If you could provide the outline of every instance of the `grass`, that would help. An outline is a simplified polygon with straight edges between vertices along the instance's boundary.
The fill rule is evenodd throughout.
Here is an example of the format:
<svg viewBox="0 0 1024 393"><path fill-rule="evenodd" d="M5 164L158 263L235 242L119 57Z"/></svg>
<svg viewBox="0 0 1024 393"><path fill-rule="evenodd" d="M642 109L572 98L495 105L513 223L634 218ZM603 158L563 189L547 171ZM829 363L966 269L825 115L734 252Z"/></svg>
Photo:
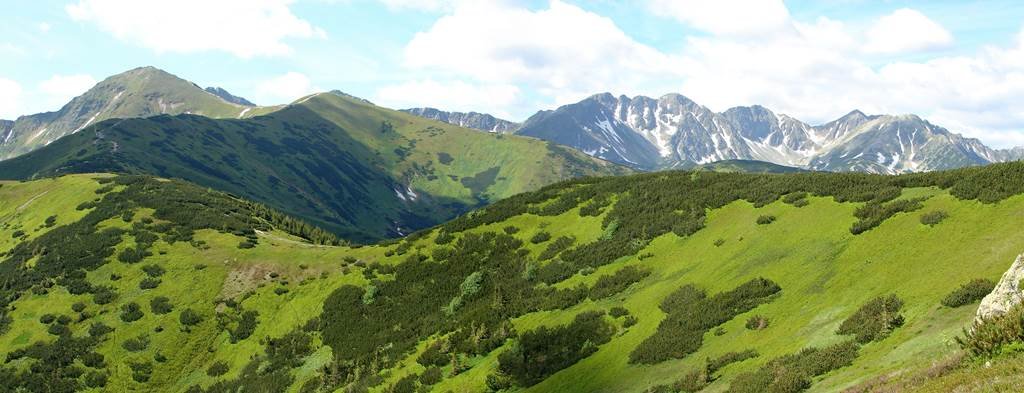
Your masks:
<svg viewBox="0 0 1024 393"><path fill-rule="evenodd" d="M950 215L940 226L921 225L918 213L899 213L872 230L856 236L849 233L857 205L809 195L810 205L800 208L778 201L759 208L741 200L709 212L705 228L686 238L669 233L656 238L642 251L555 285L561 287L589 284L626 266L637 266L652 273L620 294L596 301L588 299L569 309L526 314L512 321L518 331L569 323L579 312L623 306L639 323L621 331L591 355L526 390L538 392L573 391L642 391L651 386L671 383L705 362L731 352L756 350L761 356L724 367L706 391L723 392L738 374L754 371L771 359L811 346L821 347L849 339L835 334L838 325L871 298L895 292L904 301L905 324L880 342L866 344L852 365L817 378L810 391L838 391L891 374L926 369L932 360L956 353L952 340L973 318L973 307L940 308L939 301L969 278L997 279L1024 247L1024 235L1016 226L1024 216L1024 196L1017 195L993 205L957 200L943 191L929 190L923 211L942 210ZM86 295L73 296L57 285L46 295L29 294L16 301L11 330L0 336L0 356L36 341L54 340L37 320L44 313L72 315L71 305L82 301L95 316L90 321L70 325L76 334L84 334L89 322L101 321L117 329L98 349L112 366L108 390L181 390L193 384L207 386L218 380L205 372L215 362L224 361L230 369L221 379L235 378L252 356L263 352L262 338L280 337L318 315L325 298L342 284L367 285L360 268L352 265L346 275L340 266L347 255L368 263L399 264L405 257L384 255L396 246L337 247L313 246L278 231L261 234L256 248L239 250L237 236L205 230L195 236L210 247L156 241L151 257L130 266L115 259L88 274L89 283L114 286L120 296L115 302L99 307ZM655 331L665 314L657 307L661 300L684 284L694 284L714 295L758 276L777 282L783 288L777 298L721 325L725 335L705 334L702 348L687 357L646 366L628 364L628 354ZM32 236L49 215L58 215L58 226L85 214L74 207L96 197L94 176L80 175L22 183L4 182L0 189L0 215L8 225L0 228L0 251L14 246L10 235L19 227ZM474 232L497 231L510 224L522 229L515 235L534 258L547 246L528 241L540 229L557 236L574 236L579 244L600 238L603 217L580 217L578 207L558 216L522 215L470 230ZM1018 371L1023 363L1017 358L986 368L979 366L944 376L921 387L926 391L943 391L952 386L987 386L985 380L1020 385L1011 378L992 379ZM236 299L243 309L259 312L259 323L251 337L234 344L216 325L217 300ZM446 376L433 391L484 392L486 376L495 370L500 349L469 360L470 369L454 377ZM331 361L331 350L314 340L315 351L294 372L293 392ZM370 391L380 392L407 374L424 372L414 359L435 337L423 340L415 351L384 372L384 382ZM152 361L158 350L168 362L155 363L151 382L144 386L132 381L128 361ZM166 270L157 289L139 290L145 264L158 264ZM205 320L188 333L179 330L178 315L184 307L198 310ZM142 304L145 317L128 325L119 320L117 310L128 301ZM145 351L130 353L120 346L124 340L144 334L152 341ZM164 316L149 311L150 298L168 296L175 310ZM744 323L755 314L771 319L770 329L747 330ZM411 243L429 256L436 232ZM756 224L762 214L779 217L772 225ZM128 227L117 218L102 225ZM118 248L134 245L130 235ZM153 213L138 210L136 221ZM283 286L290 291L279 296L274 290Z"/></svg>

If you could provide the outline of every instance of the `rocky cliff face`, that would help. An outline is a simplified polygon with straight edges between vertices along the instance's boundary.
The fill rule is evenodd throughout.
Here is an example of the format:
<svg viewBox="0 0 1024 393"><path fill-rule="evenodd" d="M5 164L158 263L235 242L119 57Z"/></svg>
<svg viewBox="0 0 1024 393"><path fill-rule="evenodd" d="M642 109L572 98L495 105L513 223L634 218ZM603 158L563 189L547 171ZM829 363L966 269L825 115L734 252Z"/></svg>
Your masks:
<svg viewBox="0 0 1024 393"><path fill-rule="evenodd" d="M242 97L236 96L232 94L224 89L219 87L208 87L204 90L230 103L246 106L256 106L255 104L246 99Z"/></svg>
<svg viewBox="0 0 1024 393"><path fill-rule="evenodd" d="M979 306L976 316L976 320L988 319L1005 314L1014 306L1024 301L1024 295L1020 286L1024 277L1024 254L1021 254L1003 275L992 292L983 299Z"/></svg>

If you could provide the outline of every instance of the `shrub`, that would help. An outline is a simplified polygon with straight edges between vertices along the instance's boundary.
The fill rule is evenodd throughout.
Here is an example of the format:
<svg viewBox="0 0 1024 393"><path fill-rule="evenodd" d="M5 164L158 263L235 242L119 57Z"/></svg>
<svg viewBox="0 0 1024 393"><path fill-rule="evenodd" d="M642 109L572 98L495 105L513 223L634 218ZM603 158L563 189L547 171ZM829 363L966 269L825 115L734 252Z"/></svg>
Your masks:
<svg viewBox="0 0 1024 393"><path fill-rule="evenodd" d="M207 368L206 372L208 376L212 377L216 377L221 376L227 373L230 369L229 365L224 361L216 361Z"/></svg>
<svg viewBox="0 0 1024 393"><path fill-rule="evenodd" d="M12 238L19 238L23 236L25 236L25 232L22 230L15 230L12 234Z"/></svg>
<svg viewBox="0 0 1024 393"><path fill-rule="evenodd" d="M126 339L122 344L122 348L130 352L139 352L145 350L148 346L150 342L149 338L145 335L141 335L134 338Z"/></svg>
<svg viewBox="0 0 1024 393"><path fill-rule="evenodd" d="M935 226L947 218L948 218L948 214L945 211L937 210L922 214L920 218L920 222L925 225L931 226Z"/></svg>
<svg viewBox="0 0 1024 393"><path fill-rule="evenodd" d="M720 238L714 241L714 245L717 247L724 245L725 241L725 239Z"/></svg>
<svg viewBox="0 0 1024 393"><path fill-rule="evenodd" d="M709 373L713 373L721 369L730 364L743 361L749 359L754 358L759 356L759 354L756 350L748 350L737 352L728 352L716 358L707 360L707 369Z"/></svg>
<svg viewBox="0 0 1024 393"><path fill-rule="evenodd" d="M554 328L542 327L522 333L511 348L501 353L498 358L498 371L511 377L519 386L529 387L543 380L554 373L570 366L597 351L597 346L608 342L614 332L614 328L605 322L602 312L587 312L577 315L572 323Z"/></svg>
<svg viewBox="0 0 1024 393"><path fill-rule="evenodd" d="M279 286L274 289L274 293L277 295L283 295L289 292L289 289L283 286Z"/></svg>
<svg viewBox="0 0 1024 393"><path fill-rule="evenodd" d="M806 201L806 197L809 195L805 192L796 192L785 195L782 199L784 203L793 205L801 201Z"/></svg>
<svg viewBox="0 0 1024 393"><path fill-rule="evenodd" d="M148 277L140 281L139 286L140 289L145 290L157 288L160 284L162 280L154 278Z"/></svg>
<svg viewBox="0 0 1024 393"><path fill-rule="evenodd" d="M621 306L616 306L609 309L609 315L615 318L622 317L630 314L628 310L625 308Z"/></svg>
<svg viewBox="0 0 1024 393"><path fill-rule="evenodd" d="M132 376L133 380L137 382L142 383L148 382L151 376L153 369L152 363L148 362L130 362L129 365L132 371Z"/></svg>
<svg viewBox="0 0 1024 393"><path fill-rule="evenodd" d="M450 359L448 355L441 350L445 342L439 340L432 343L418 356L416 361L425 367L438 366L443 366L448 364Z"/></svg>
<svg viewBox="0 0 1024 393"><path fill-rule="evenodd" d="M140 319L144 316L140 306L134 302L129 303L125 304L121 307L120 319L125 322L128 323L136 321Z"/></svg>
<svg viewBox="0 0 1024 393"><path fill-rule="evenodd" d="M156 278L162 276L166 272L164 268L158 265L154 264L149 264L142 267L142 269L149 277Z"/></svg>
<svg viewBox="0 0 1024 393"><path fill-rule="evenodd" d="M754 315L747 320L745 326L748 330L761 330L767 328L769 325L769 320L767 317L760 315Z"/></svg>
<svg viewBox="0 0 1024 393"><path fill-rule="evenodd" d="M94 288L93 297L93 301L98 305L103 305L108 304L116 300L117 296L116 292L112 288L108 287L98 287Z"/></svg>
<svg viewBox="0 0 1024 393"><path fill-rule="evenodd" d="M899 312L903 303L896 295L889 295L873 299L863 305L852 315L841 323L836 333L842 335L855 335L856 342L865 343L885 338L893 330L903 324L904 318Z"/></svg>
<svg viewBox="0 0 1024 393"><path fill-rule="evenodd" d="M48 228L53 227L56 223L57 216L56 215L52 215L52 216L47 217L44 223L44 226Z"/></svg>
<svg viewBox="0 0 1024 393"><path fill-rule="evenodd" d="M397 381L388 391L391 393L416 393L417 381L417 376L414 374L410 374Z"/></svg>
<svg viewBox="0 0 1024 393"><path fill-rule="evenodd" d="M757 218L757 224L761 225L765 225L770 224L776 220L776 217L772 215L762 215Z"/></svg>
<svg viewBox="0 0 1024 393"><path fill-rule="evenodd" d="M533 235L530 240L532 244L537 244L545 242L551 239L551 233L544 231L540 231Z"/></svg>
<svg viewBox="0 0 1024 393"><path fill-rule="evenodd" d="M101 322L96 322L98 323L93 323L90 327L88 331L88 335L94 338L99 338L114 331L114 328L108 326Z"/></svg>
<svg viewBox="0 0 1024 393"><path fill-rule="evenodd" d="M545 261L553 258L566 249L568 249L575 241L574 237L565 236L561 236L552 241L538 257L538 261Z"/></svg>
<svg viewBox="0 0 1024 393"><path fill-rule="evenodd" d="M90 352L81 356L82 363L87 367L98 369L106 367L104 355L96 352Z"/></svg>
<svg viewBox="0 0 1024 393"><path fill-rule="evenodd" d="M614 274L601 276L590 290L589 297L593 300L597 300L610 297L621 292L631 285L647 277L651 272L639 269L635 266L627 266L615 272Z"/></svg>
<svg viewBox="0 0 1024 393"><path fill-rule="evenodd" d="M433 385L439 382L443 379L443 375L441 369L436 366L431 366L426 369L420 377L420 384L428 386Z"/></svg>
<svg viewBox="0 0 1024 393"><path fill-rule="evenodd" d="M118 253L118 260L124 263L133 264L141 261L145 258L152 255L149 251L141 248L127 248Z"/></svg>
<svg viewBox="0 0 1024 393"><path fill-rule="evenodd" d="M632 315L628 315L626 316L625 316L622 323L622 327L624 328L628 328L636 324L638 321L637 317L636 317Z"/></svg>
<svg viewBox="0 0 1024 393"><path fill-rule="evenodd" d="M964 336L956 338L957 344L972 357L993 357L1009 351L1010 348L1016 349L1021 347L1022 339L1024 335L1024 303L1013 306L1007 313L974 322L973 327L964 330Z"/></svg>
<svg viewBox="0 0 1024 393"><path fill-rule="evenodd" d="M942 305L953 308L973 303L979 301L992 292L996 285L996 283L988 279L975 279L967 283L961 285L961 287L948 294L941 302Z"/></svg>
<svg viewBox="0 0 1024 393"><path fill-rule="evenodd" d="M202 318L197 312L190 308L186 308L180 312L179 316L179 320L180 324L187 327L196 325L202 322Z"/></svg>
<svg viewBox="0 0 1024 393"><path fill-rule="evenodd" d="M258 324L258 312L251 310L247 310L242 313L235 329L229 331L231 343L236 343L249 337L250 337L255 330Z"/></svg>
<svg viewBox="0 0 1024 393"><path fill-rule="evenodd" d="M519 228L514 226L509 225L511 226L505 226L503 229L504 232L509 235L512 235L519 232Z"/></svg>
<svg viewBox="0 0 1024 393"><path fill-rule="evenodd" d="M108 377L106 373L99 371L93 371L86 372L84 381L86 386L90 388L100 388L105 387L108 381Z"/></svg>
<svg viewBox="0 0 1024 393"><path fill-rule="evenodd" d="M451 243L455 239L454 235L450 233L445 231L441 231L434 240L435 244L442 245Z"/></svg>
<svg viewBox="0 0 1024 393"><path fill-rule="evenodd" d="M77 303L72 304L71 309L75 312L79 312L79 313L85 310L86 306L84 303L80 302L75 302Z"/></svg>
<svg viewBox="0 0 1024 393"><path fill-rule="evenodd" d="M736 377L729 386L728 393L759 393L763 392L794 393L802 391L810 387L812 382L812 378L843 367L849 366L858 355L859 345L855 342L846 342L822 348L807 348L795 354L787 355L770 361L756 371L742 374Z"/></svg>
<svg viewBox="0 0 1024 393"><path fill-rule="evenodd" d="M160 314L160 315L169 313L174 309L168 298L164 296L159 296L154 298L150 300L151 311L155 314Z"/></svg>
<svg viewBox="0 0 1024 393"><path fill-rule="evenodd" d="M40 323L48 325L52 323L56 320L56 316L53 314L48 314L50 313L42 315L39 319Z"/></svg>
<svg viewBox="0 0 1024 393"><path fill-rule="evenodd" d="M704 334L711 329L772 299L772 295L777 293L782 289L775 283L767 279L759 278L747 282L730 291L722 292L711 297L707 296L705 292L691 285L687 285L672 293L661 302L660 308L668 314L658 327L657 331L638 345L630 354L630 363L653 364L670 359L679 359L698 350L702 344Z"/></svg>
<svg viewBox="0 0 1024 393"><path fill-rule="evenodd" d="M809 204L809 200L805 199L801 199L792 203L792 206L799 208L806 206Z"/></svg>

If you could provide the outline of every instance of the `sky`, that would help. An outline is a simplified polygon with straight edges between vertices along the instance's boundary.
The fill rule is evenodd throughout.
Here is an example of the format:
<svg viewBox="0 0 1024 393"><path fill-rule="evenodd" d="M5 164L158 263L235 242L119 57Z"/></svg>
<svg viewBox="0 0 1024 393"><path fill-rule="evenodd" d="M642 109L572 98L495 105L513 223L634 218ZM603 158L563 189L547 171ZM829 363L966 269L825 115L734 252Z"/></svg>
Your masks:
<svg viewBox="0 0 1024 393"><path fill-rule="evenodd" d="M553 109L598 93L657 96L678 92L713 110L757 104L813 124L824 123L856 109L873 114L917 114L931 122L1000 148L1024 144L1024 2L1009 0L976 1L756 0L217 0L0 0L6 15L0 30L0 119L55 110L102 79L138 66L155 66L203 86L218 86L263 105L286 103L312 92L337 89L391 108L429 106L447 110L484 112L519 122L541 109Z"/></svg>

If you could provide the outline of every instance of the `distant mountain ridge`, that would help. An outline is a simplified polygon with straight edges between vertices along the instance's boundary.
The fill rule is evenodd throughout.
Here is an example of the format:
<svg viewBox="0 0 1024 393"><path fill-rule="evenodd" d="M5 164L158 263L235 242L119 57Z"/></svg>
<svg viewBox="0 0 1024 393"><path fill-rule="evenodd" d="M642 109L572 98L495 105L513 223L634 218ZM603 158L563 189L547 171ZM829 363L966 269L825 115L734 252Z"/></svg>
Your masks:
<svg viewBox="0 0 1024 393"><path fill-rule="evenodd" d="M427 107L403 109L401 111L418 116L468 128L497 133L508 133L513 132L521 126L517 123L495 117L489 114L474 112L449 112Z"/></svg>
<svg viewBox="0 0 1024 393"><path fill-rule="evenodd" d="M104 120L114 118L129 118L146 117L163 114L195 114L213 118L237 118L254 115L266 111L249 105L231 102L214 92L202 89L193 83L153 67L140 67L110 77L100 82L85 93L73 99L56 112L48 112L18 117L10 127L0 126L0 159L8 159L31 151ZM225 94L238 98L220 89Z"/></svg>
<svg viewBox="0 0 1024 393"><path fill-rule="evenodd" d="M646 170L676 167L686 167L724 160L754 160L807 169L827 171L859 171L875 173L897 173L947 169L1006 161L1024 157L1024 149L995 150L986 146L976 139L964 137L913 115L867 115L857 109L831 122L814 126L783 114L777 114L762 106L736 107L717 113L679 94L668 94L659 98L616 96L604 92L551 111L541 111L527 119L516 133L548 140L576 148L596 157Z"/></svg>
<svg viewBox="0 0 1024 393"><path fill-rule="evenodd" d="M255 104L248 100L242 97L236 96L230 93L224 89L219 87L208 87L204 90L231 103L246 106L256 106Z"/></svg>

